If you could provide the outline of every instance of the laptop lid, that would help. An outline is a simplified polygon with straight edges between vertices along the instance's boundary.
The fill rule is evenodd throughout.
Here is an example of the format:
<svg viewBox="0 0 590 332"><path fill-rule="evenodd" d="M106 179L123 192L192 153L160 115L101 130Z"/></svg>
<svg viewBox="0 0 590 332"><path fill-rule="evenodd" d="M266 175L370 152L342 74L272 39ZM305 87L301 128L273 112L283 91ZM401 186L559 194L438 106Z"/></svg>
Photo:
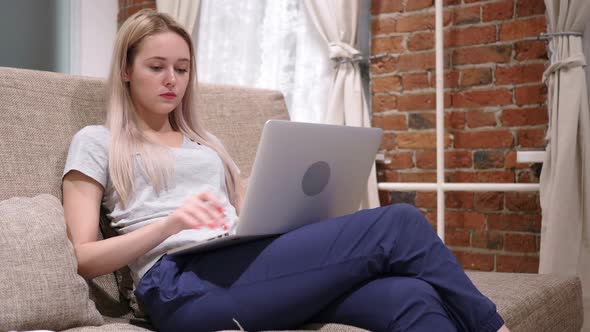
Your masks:
<svg viewBox="0 0 590 332"><path fill-rule="evenodd" d="M357 211L366 190L367 180L382 138L382 130L378 128L367 128L273 120L268 120L264 126L256 155L238 225L235 234L246 236L284 233L307 224Z"/></svg>

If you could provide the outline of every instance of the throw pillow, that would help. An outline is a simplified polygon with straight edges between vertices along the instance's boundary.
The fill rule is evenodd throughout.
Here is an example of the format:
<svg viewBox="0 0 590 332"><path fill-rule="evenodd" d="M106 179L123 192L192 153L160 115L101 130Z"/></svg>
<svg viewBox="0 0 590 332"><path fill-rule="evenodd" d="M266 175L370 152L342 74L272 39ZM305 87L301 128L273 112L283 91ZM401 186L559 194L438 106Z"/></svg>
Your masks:
<svg viewBox="0 0 590 332"><path fill-rule="evenodd" d="M0 274L0 330L29 330L38 329L61 330L79 326L100 325L104 322L94 303L89 299L89 292L87 284L83 278L77 274L77 262L73 247L67 236L62 205L56 197L45 194L30 198L13 198L0 202L0 261L2 265Z"/></svg>

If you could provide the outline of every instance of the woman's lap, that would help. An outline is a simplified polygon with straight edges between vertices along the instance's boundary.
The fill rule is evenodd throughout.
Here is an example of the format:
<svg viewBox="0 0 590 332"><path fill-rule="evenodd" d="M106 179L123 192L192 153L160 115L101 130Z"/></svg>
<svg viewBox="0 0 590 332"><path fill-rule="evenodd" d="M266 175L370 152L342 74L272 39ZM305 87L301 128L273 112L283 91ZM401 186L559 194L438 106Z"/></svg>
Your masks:
<svg viewBox="0 0 590 332"><path fill-rule="evenodd" d="M206 330L235 328L233 318L249 330L280 328L292 328L308 321L344 294L372 280L393 275L404 275L421 278L423 273L428 279L434 272L423 264L424 256L432 256L419 245L409 249L402 246L408 239L399 239L395 233L416 233L412 241L425 241L424 246L435 240L431 235L425 237L417 233L423 233L426 226L420 225L417 229L413 229L415 223L423 223L411 208L402 205L394 208L389 207L363 211L350 215L316 223L274 238L265 239L194 256L165 257L143 278L138 287L138 295L145 305L156 326L163 330L168 326L178 330L179 326L190 326L195 330ZM428 265L440 269L434 261L440 258L443 262L452 258L446 257L427 257ZM392 258L396 248L409 259ZM435 282L446 282L444 277L434 276ZM442 284L443 296L448 287ZM391 221L392 216L399 220Z"/></svg>

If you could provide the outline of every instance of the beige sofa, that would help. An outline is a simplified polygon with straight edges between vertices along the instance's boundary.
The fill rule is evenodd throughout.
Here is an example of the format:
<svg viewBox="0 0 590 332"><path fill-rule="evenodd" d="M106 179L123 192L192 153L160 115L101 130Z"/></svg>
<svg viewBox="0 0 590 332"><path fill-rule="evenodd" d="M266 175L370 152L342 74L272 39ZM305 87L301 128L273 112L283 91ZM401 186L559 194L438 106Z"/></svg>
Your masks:
<svg viewBox="0 0 590 332"><path fill-rule="evenodd" d="M77 131L85 125L102 123L104 118L102 89L104 84L101 80L44 72L5 68L0 69L0 201L19 196L31 197L45 192L61 199L61 175L71 137ZM579 331L582 325L583 317L580 281L575 277L547 275L469 272L470 277L482 292L493 300L512 331ZM282 96L279 92L202 84L199 88L199 111L203 114L207 127L222 139L244 173L248 175L262 126L268 118L287 118L286 108ZM145 331L149 326L144 320L134 317L127 301L123 299L116 285L124 283L126 279L110 274L88 282L89 295L104 318L103 326L80 326L67 331ZM362 331L357 328L335 324L305 326L304 329L327 331ZM2 250L19 250L19 248L2 248Z"/></svg>

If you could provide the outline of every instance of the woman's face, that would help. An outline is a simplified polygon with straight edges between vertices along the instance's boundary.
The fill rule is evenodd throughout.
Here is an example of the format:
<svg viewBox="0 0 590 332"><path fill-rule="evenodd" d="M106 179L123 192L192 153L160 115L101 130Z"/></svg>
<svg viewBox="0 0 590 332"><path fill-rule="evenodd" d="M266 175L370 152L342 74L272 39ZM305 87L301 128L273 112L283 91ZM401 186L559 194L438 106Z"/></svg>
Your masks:
<svg viewBox="0 0 590 332"><path fill-rule="evenodd" d="M130 89L130 94L137 112L147 115L166 115L173 111L182 100L189 81L190 61L190 52L188 44L177 34L173 32L163 32L146 37L139 46L134 60L127 73Z"/></svg>

